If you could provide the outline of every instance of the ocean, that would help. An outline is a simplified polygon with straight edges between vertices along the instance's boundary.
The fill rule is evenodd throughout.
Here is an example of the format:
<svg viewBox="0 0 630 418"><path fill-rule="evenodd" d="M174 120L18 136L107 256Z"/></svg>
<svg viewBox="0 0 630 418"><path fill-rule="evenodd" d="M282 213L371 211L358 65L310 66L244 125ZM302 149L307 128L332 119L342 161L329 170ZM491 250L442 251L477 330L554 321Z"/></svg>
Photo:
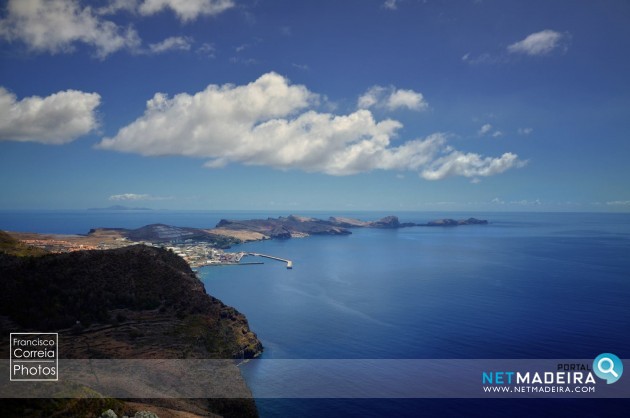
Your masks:
<svg viewBox="0 0 630 418"><path fill-rule="evenodd" d="M266 259L264 265L205 267L198 272L208 292L244 313L265 347L263 359L589 359L605 351L623 358L630 358L630 214L572 213L396 213L402 222L424 222L441 217L462 218L472 216L489 220L490 224L453 227L415 227L392 230L354 229L350 236L314 236L306 238L247 243L233 249L274 255L294 262L293 270L287 270L284 263ZM625 416L628 400L544 399L257 399L261 417L317 417L450 416ZM222 218L243 219L285 215L289 213L231 212L1 212L0 229L55 233L85 233L93 227L135 227L158 222L180 226L211 227ZM255 396L274 371L254 365L240 366ZM357 213L303 213L315 217L338 215L372 220L390 213L363 212Z"/></svg>

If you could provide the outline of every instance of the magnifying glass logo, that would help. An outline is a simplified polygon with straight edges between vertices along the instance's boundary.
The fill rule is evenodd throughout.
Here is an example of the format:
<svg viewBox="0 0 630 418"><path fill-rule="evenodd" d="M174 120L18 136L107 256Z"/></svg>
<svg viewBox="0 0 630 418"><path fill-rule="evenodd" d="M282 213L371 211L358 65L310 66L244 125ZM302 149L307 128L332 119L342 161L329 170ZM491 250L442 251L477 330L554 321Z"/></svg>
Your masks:
<svg viewBox="0 0 630 418"><path fill-rule="evenodd" d="M622 377L624 369L623 363L619 357L611 353L601 353L592 362L593 369L592 369L596 376L606 381L607 384L612 384L618 381Z"/></svg>
<svg viewBox="0 0 630 418"><path fill-rule="evenodd" d="M597 363L597 367L601 373L610 374L612 374L615 378L619 377L618 373L614 370L614 364L613 360L607 357L602 357ZM605 363L609 366L605 368L604 368L603 364Z"/></svg>

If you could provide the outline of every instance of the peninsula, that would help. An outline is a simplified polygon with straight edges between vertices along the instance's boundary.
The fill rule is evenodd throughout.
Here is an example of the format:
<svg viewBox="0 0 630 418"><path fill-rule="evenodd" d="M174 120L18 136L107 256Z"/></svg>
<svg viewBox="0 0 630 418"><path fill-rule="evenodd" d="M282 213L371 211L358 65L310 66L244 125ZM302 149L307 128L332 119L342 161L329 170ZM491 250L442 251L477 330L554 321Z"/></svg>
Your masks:
<svg viewBox="0 0 630 418"><path fill-rule="evenodd" d="M351 229L364 228L395 229L413 227L453 227L467 225L486 225L489 221L472 218L458 220L447 218L433 220L426 223L401 222L397 216L387 216L374 221L367 221L345 217L331 217L323 219L293 215L284 217L261 219L235 220L221 219L214 228L202 228L182 227L163 224L152 224L133 229L119 228L93 228L85 235L65 235L10 232L12 238L31 248L36 248L55 253L61 253L86 250L110 250L140 244L147 246L165 248L180 256L194 268L209 265L238 265L245 252L233 253L223 251L235 245L247 242L274 239L304 238L313 235L329 235L342 236L352 234Z"/></svg>
<svg viewBox="0 0 630 418"><path fill-rule="evenodd" d="M459 220L445 218L424 223L400 223L398 216L389 216L373 221L365 221L357 219L344 217L331 217L324 219L292 215L285 217L248 220L221 220L215 228L206 232L246 241L251 241L265 239L275 239L300 238L312 235L346 235L351 234L350 228L370 228L393 229L411 227L455 226L468 225L479 225L488 224L488 220L481 220L474 218Z"/></svg>

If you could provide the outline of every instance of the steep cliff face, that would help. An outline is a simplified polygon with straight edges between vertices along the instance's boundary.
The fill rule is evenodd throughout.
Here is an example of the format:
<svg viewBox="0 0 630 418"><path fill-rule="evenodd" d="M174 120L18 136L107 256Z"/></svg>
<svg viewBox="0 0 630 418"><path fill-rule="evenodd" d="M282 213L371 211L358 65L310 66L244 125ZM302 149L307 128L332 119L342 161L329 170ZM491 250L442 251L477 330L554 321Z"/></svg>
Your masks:
<svg viewBox="0 0 630 418"><path fill-rule="evenodd" d="M141 246L134 246L110 251L89 251L21 258L0 254L0 268L3 291L0 295L0 314L12 321L21 329L35 329L41 331L55 331L72 328L72 332L83 333L107 325L112 331L125 330L131 327L142 328L148 326L144 318L159 319L166 335L169 327L178 330L195 328L191 324L202 324L204 344L198 343L179 355L173 353L166 358L189 356L203 358L255 357L261 350L261 344L250 330L244 316L234 309L206 294L204 287L184 260L166 250ZM102 355L112 358L121 357L117 351L106 350ZM79 347L67 347L69 357L75 355ZM182 337L185 343L186 332L174 332ZM126 339L124 332L118 332L117 338ZM148 340L144 346L160 342ZM141 345L135 332L138 351Z"/></svg>
<svg viewBox="0 0 630 418"><path fill-rule="evenodd" d="M262 346L242 314L206 293L203 285L184 260L166 250L138 245L114 250L51 254L38 257L17 257L0 253L0 324L3 330L0 346L3 358L8 358L9 332L59 332L59 358L80 359L185 359L253 358L261 353ZM226 416L257 416L252 399L228 400L145 400L145 403L204 416L211 412ZM37 404L48 409L52 405L25 400L13 402L14 411L37 410ZM101 407L100 403L85 399L82 404L90 416ZM126 402L118 404L118 412L129 411ZM232 371L240 378L238 367Z"/></svg>

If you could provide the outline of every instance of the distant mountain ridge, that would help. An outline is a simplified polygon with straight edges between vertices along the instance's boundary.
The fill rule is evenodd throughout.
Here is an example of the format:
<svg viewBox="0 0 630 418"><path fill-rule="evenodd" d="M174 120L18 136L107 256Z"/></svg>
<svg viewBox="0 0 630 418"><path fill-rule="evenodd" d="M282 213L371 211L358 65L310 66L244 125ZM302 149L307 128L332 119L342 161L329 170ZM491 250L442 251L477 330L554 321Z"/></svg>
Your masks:
<svg viewBox="0 0 630 418"><path fill-rule="evenodd" d="M401 223L397 216L390 215L374 221L365 221L357 219L344 217L330 217L326 220L290 215L286 217L246 220L232 220L222 219L216 226L215 232L227 233L231 231L246 231L258 233L268 238L290 238L296 236L319 235L346 235L351 234L350 228L374 228L391 229L420 226L455 226L464 225L487 224L488 220L481 220L474 218L469 218L464 220L442 219L429 222L425 224L409 223Z"/></svg>
<svg viewBox="0 0 630 418"><path fill-rule="evenodd" d="M391 229L422 226L447 226L478 225L487 224L489 221L472 218L457 220L447 218L431 221L425 224L411 223L402 223L397 216L390 215L374 221L365 221L357 219L344 217L331 217L323 219L293 215L284 217L261 219L237 220L221 219L213 229L182 227L163 224L151 224L136 229L114 228L97 228L90 230L89 235L94 235L109 231L115 231L123 237L133 241L146 241L155 243L178 242L189 240L207 242L219 248L228 248L233 245L247 241L254 241L263 239L286 239L294 237L303 237L311 235L350 235L353 228L370 228Z"/></svg>

